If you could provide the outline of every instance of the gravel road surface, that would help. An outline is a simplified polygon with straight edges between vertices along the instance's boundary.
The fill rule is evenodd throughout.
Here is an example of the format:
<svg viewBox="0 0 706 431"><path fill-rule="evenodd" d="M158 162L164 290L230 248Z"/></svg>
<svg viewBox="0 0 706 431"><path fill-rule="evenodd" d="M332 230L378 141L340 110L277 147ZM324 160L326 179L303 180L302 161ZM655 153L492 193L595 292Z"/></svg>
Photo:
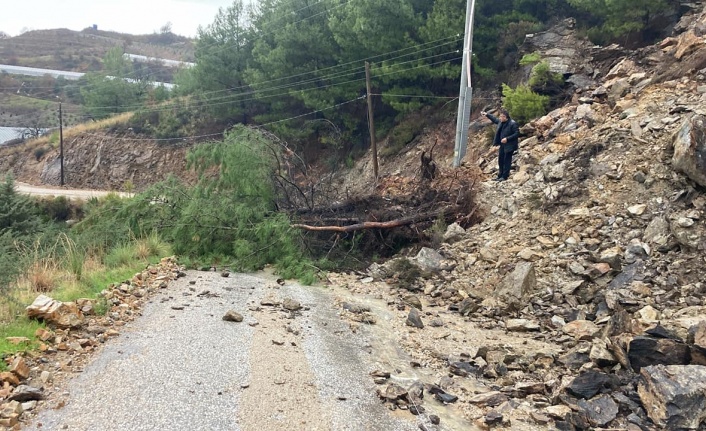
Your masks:
<svg viewBox="0 0 706 431"><path fill-rule="evenodd" d="M103 197L111 193L126 197L130 195L128 193L80 189L72 189L60 187L44 186L35 186L19 182L15 182L15 189L20 193L36 196L63 196L68 198L81 199L86 200L95 197Z"/></svg>
<svg viewBox="0 0 706 431"><path fill-rule="evenodd" d="M187 276L173 282L150 301L141 317L125 327L120 337L110 340L83 372L67 384L64 408L42 411L26 429L37 430L253 430L402 430L418 430L418 418L408 414L397 418L375 396L375 387L369 374L375 367L365 348L369 345L364 331L352 332L347 323L339 319L332 297L325 288L287 284L281 287L266 275L231 274L227 279L219 273L189 271ZM292 314L279 306L260 305L264 298L282 300L289 298L300 302L304 310ZM244 315L244 322L223 322L222 317L230 309Z"/></svg>

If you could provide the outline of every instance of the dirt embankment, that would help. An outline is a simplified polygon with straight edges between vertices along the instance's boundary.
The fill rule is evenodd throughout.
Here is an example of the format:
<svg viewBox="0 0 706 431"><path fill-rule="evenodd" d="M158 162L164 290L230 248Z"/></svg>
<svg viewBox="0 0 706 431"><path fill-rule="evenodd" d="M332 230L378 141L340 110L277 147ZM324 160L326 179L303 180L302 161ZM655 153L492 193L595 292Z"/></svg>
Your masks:
<svg viewBox="0 0 706 431"><path fill-rule="evenodd" d="M65 185L70 188L121 191L140 191L155 183L174 175L186 181L193 180L196 176L186 168L186 154L191 145L183 144L164 143L142 138L133 134L95 132L64 140L64 169ZM0 171L12 173L17 180L28 184L56 186L60 184L60 164L59 149L46 146L37 147L29 143L18 147L0 148Z"/></svg>

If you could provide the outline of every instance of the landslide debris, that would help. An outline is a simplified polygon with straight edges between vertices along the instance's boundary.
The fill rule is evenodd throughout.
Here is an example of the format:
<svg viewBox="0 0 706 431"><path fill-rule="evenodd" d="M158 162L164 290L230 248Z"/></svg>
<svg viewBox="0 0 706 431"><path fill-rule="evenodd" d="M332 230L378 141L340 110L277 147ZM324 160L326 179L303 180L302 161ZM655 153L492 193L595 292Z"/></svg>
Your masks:
<svg viewBox="0 0 706 431"><path fill-rule="evenodd" d="M469 227L450 225L441 246L418 252L417 248L384 264L374 264L363 274L331 274L331 282L344 285L355 295L389 298L386 303L397 319L390 323L395 338L410 359L410 367L381 367L371 378L380 385L379 398L390 407L419 415L442 406L462 412L468 422L481 428L586 430L591 429L703 429L706 416L706 392L700 383L706 378L706 308L703 269L706 258L706 201L704 173L706 70L685 70L679 76L653 75L654 58L639 58L640 53L632 53L614 62L607 74L579 90L572 102L523 127L526 136L509 182L483 182L477 198L487 218ZM702 49L703 36L694 41L694 29L706 23L706 11L691 16L680 33L641 54L659 52L674 65L682 64ZM496 169L494 150L481 150L475 162L490 179ZM421 275L411 280L400 269L400 259L416 267ZM438 256L433 265L425 265L430 254ZM443 429L428 421L425 429ZM483 142L482 131L470 142Z"/></svg>

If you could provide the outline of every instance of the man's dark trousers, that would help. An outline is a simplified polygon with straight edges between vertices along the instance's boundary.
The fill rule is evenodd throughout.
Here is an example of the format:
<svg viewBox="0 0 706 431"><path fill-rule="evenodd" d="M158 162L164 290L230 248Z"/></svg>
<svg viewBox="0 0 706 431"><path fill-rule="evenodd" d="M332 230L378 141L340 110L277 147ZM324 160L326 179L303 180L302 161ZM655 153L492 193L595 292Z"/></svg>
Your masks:
<svg viewBox="0 0 706 431"><path fill-rule="evenodd" d="M498 178L508 179L510 172L512 162L512 158L514 151L510 149L506 149L504 145L500 145L498 153L498 165L499 167Z"/></svg>

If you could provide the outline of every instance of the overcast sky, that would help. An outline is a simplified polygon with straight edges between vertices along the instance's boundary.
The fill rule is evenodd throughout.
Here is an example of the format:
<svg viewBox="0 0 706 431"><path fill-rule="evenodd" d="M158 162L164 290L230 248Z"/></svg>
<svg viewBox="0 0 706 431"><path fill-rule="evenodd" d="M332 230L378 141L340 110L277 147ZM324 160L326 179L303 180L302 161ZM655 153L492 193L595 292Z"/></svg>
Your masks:
<svg viewBox="0 0 706 431"><path fill-rule="evenodd" d="M172 33L191 37L196 36L198 26L206 26L212 23L219 7L227 8L234 0L0 0L4 5L0 14L0 30L16 37L22 30L32 30L66 28L78 31L95 24L99 30L115 31L132 34L146 34L156 32L169 21L172 25Z"/></svg>

